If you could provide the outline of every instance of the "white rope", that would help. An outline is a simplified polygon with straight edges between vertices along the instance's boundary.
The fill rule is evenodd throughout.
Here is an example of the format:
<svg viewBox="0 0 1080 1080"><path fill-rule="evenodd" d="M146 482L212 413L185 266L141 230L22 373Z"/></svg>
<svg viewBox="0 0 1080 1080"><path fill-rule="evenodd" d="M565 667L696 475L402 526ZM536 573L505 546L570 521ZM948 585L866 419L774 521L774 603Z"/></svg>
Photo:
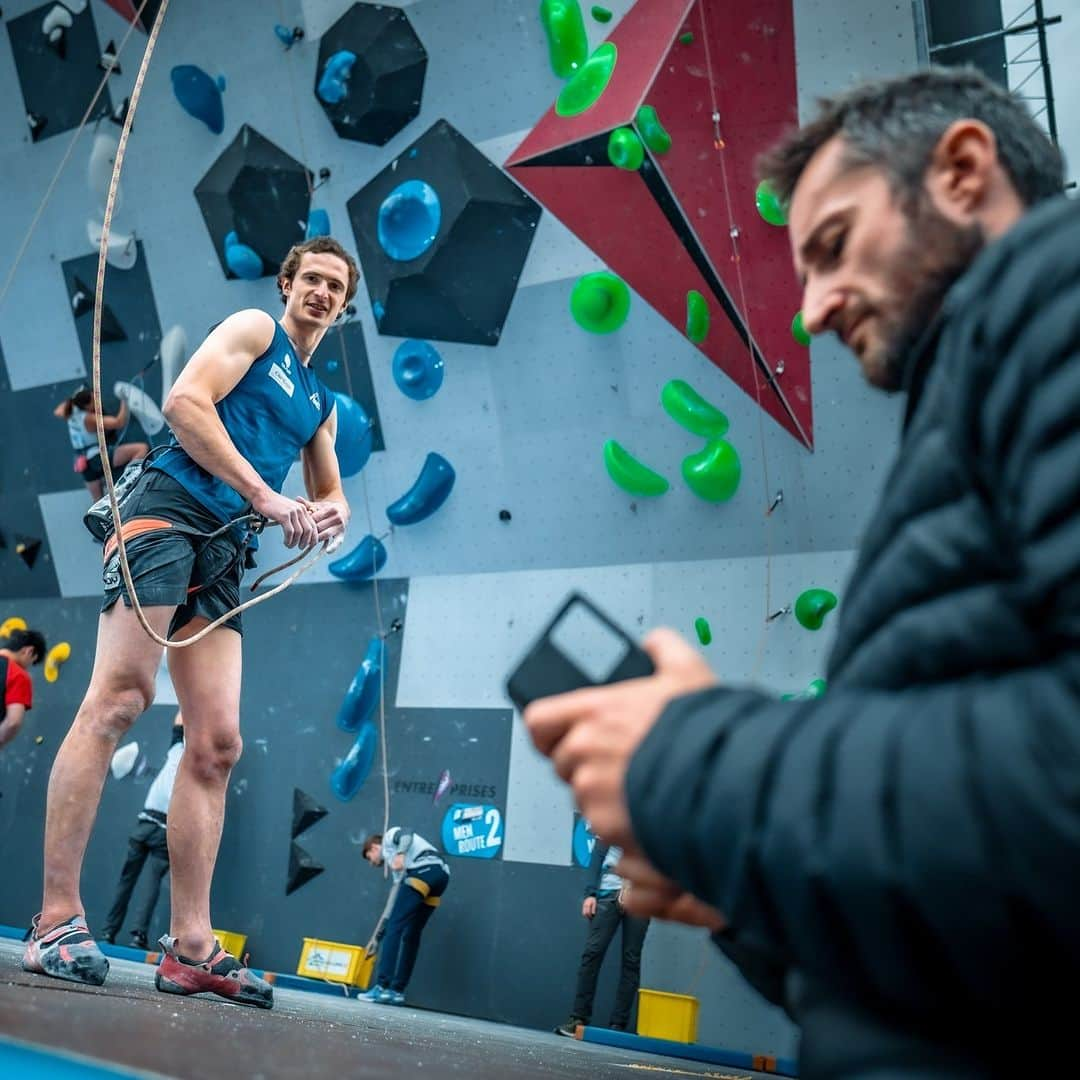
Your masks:
<svg viewBox="0 0 1080 1080"><path fill-rule="evenodd" d="M748 344L748 355L758 409L757 414L764 489L764 503L767 508L772 499L758 365L754 353L754 341L745 285L742 273L737 229L726 166L725 143L720 130L720 117L713 71L704 2L700 6L703 40L705 49L707 76L710 91L714 132L714 146L719 156L725 201L739 293L739 301L745 322ZM771 610L772 558L772 517L767 511L764 516L765 546L765 571L764 616L753 668L749 676L752 681L758 677L763 666Z"/></svg>

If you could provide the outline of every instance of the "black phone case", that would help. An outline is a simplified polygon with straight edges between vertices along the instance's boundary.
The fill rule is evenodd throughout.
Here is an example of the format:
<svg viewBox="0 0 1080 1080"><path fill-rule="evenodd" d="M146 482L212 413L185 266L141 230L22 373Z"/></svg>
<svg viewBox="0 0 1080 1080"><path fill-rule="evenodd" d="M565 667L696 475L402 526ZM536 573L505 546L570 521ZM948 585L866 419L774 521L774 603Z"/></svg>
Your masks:
<svg viewBox="0 0 1080 1080"><path fill-rule="evenodd" d="M506 690L512 702L521 711L534 700L579 689L597 684L568 659L550 640L552 631L573 604L581 603L628 645L628 651L603 685L654 674L655 669L649 656L615 623L582 594L575 592L570 595L550 621L538 639L507 679Z"/></svg>

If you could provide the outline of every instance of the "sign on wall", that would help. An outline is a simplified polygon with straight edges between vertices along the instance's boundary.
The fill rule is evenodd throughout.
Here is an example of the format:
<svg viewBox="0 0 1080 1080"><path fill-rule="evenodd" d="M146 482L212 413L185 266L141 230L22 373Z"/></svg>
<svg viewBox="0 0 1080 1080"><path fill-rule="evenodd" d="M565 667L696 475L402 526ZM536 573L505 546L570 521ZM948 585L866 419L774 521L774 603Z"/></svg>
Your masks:
<svg viewBox="0 0 1080 1080"><path fill-rule="evenodd" d="M590 830L587 820L579 812L575 811L572 838L572 850L571 854L573 864L583 868L588 868L597 837Z"/></svg>
<svg viewBox="0 0 1080 1080"><path fill-rule="evenodd" d="M502 814L498 807L484 804L459 804L452 804L444 815L441 834L443 848L446 853L453 856L490 859L498 858L503 846L503 823Z"/></svg>

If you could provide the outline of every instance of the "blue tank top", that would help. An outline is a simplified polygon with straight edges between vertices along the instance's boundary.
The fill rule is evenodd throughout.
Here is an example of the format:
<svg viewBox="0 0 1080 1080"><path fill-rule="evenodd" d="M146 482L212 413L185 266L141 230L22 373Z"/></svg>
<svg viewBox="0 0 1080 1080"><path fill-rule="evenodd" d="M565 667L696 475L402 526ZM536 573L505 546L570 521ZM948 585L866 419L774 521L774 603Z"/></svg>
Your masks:
<svg viewBox="0 0 1080 1080"><path fill-rule="evenodd" d="M290 467L331 413L336 399L309 368L300 363L285 331L276 322L274 336L267 350L253 362L246 374L215 408L236 449L273 490L280 493ZM230 486L200 466L180 447L174 435L169 449L149 466L171 475L211 513L223 522L248 511L248 503Z"/></svg>

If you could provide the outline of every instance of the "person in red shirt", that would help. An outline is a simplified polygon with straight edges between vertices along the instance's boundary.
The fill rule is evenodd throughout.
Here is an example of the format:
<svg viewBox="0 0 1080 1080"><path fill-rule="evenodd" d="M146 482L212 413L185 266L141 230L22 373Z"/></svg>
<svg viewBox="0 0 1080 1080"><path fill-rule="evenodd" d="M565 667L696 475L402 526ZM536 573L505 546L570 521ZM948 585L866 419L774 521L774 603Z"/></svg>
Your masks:
<svg viewBox="0 0 1080 1080"><path fill-rule="evenodd" d="M3 708L0 712L0 749L14 738L20 729L26 712L32 707L33 689L28 669L41 662L46 653L46 640L39 631L18 629L11 632L0 649L0 687L3 691Z"/></svg>

